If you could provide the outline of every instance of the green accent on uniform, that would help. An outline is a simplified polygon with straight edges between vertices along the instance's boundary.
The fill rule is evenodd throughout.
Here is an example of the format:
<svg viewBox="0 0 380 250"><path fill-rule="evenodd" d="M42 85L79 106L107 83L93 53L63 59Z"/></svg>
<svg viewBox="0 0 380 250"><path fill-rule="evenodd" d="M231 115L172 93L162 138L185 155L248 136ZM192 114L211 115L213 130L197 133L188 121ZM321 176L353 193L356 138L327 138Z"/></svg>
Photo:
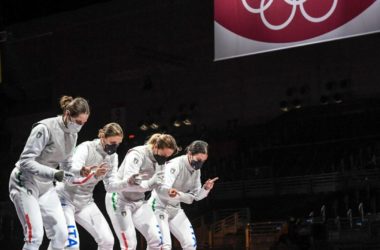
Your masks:
<svg viewBox="0 0 380 250"><path fill-rule="evenodd" d="M154 198L152 202L152 210L155 211L156 209L156 199Z"/></svg>
<svg viewBox="0 0 380 250"><path fill-rule="evenodd" d="M17 184L21 187L23 187L22 181L21 178L22 172L17 172L19 173L16 173Z"/></svg>
<svg viewBox="0 0 380 250"><path fill-rule="evenodd" d="M115 211L116 211L117 197L117 193L115 192L113 193L112 194L112 206L114 210Z"/></svg>

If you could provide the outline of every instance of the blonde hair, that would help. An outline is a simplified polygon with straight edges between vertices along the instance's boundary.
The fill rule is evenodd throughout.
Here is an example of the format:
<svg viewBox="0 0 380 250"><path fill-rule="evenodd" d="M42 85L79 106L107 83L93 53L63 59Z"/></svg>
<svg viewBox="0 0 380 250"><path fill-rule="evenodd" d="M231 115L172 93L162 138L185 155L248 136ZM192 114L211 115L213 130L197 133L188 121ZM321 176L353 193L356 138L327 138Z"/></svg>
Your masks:
<svg viewBox="0 0 380 250"><path fill-rule="evenodd" d="M76 117L81 114L85 113L86 114L90 114L90 108L88 102L84 98L80 97L72 98L74 97L68 96L62 96L59 102L62 110L64 114L67 110L69 112L71 117Z"/></svg>
<svg viewBox="0 0 380 250"><path fill-rule="evenodd" d="M113 136L119 136L123 137L123 131L121 127L118 123L107 123L103 128L99 129L98 136L100 138L107 138Z"/></svg>
<svg viewBox="0 0 380 250"><path fill-rule="evenodd" d="M174 154L181 150L177 145L175 138L171 135L167 134L163 134L157 133L150 136L150 137L146 142L145 144L154 147L152 146L157 146L158 149L163 149L167 148L172 149L174 150Z"/></svg>

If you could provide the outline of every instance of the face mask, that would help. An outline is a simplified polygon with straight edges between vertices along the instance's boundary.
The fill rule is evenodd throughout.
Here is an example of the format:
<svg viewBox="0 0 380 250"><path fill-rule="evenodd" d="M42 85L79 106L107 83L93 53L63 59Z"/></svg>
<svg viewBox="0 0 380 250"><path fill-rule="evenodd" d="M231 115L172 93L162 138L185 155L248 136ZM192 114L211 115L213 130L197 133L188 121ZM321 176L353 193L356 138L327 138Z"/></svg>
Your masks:
<svg viewBox="0 0 380 250"><path fill-rule="evenodd" d="M67 123L67 127L71 134L72 133L77 133L81 130L82 126L83 125L80 125L75 122L73 122L69 120Z"/></svg>
<svg viewBox="0 0 380 250"><path fill-rule="evenodd" d="M164 156L159 155L157 154L153 154L154 157L158 164L161 165L165 164L165 163L167 160L168 159Z"/></svg>
<svg viewBox="0 0 380 250"><path fill-rule="evenodd" d="M196 170L201 169L202 165L203 167L204 162L202 161L191 160L190 165Z"/></svg>
<svg viewBox="0 0 380 250"><path fill-rule="evenodd" d="M104 149L104 150L108 155L112 155L112 154L116 153L118 146L118 144L105 144Z"/></svg>

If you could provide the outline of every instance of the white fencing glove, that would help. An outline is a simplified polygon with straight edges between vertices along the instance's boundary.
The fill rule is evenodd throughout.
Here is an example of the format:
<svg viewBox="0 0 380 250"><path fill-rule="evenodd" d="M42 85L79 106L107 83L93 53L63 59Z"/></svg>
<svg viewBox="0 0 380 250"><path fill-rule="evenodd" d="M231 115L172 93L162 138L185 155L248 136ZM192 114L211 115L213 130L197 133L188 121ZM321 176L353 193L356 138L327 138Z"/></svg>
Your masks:
<svg viewBox="0 0 380 250"><path fill-rule="evenodd" d="M128 179L128 183L131 185L140 185L142 181L142 175L138 174L134 174Z"/></svg>
<svg viewBox="0 0 380 250"><path fill-rule="evenodd" d="M147 186L151 189L152 189L157 186L164 184L164 171L158 171L148 180L147 181Z"/></svg>
<svg viewBox="0 0 380 250"><path fill-rule="evenodd" d="M131 185L139 185L143 188L146 189L150 189L150 190L159 185L162 185L164 182L164 171L158 171L149 179L148 180L144 180L144 177L146 177L146 174L135 174L131 176L128 180L128 183Z"/></svg>

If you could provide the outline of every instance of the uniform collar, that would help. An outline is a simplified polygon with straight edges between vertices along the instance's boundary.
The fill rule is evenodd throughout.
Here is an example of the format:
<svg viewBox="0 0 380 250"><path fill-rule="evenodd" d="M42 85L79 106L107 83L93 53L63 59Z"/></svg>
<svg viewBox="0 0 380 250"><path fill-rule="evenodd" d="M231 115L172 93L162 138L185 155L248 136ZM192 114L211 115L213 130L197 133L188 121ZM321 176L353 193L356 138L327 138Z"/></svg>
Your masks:
<svg viewBox="0 0 380 250"><path fill-rule="evenodd" d="M184 163L186 167L190 173L194 173L196 170L190 165L187 154L186 154L182 156Z"/></svg>
<svg viewBox="0 0 380 250"><path fill-rule="evenodd" d="M56 118L58 123L62 130L66 133L71 133L69 129L68 129L64 123L63 118L63 116L62 115L58 115Z"/></svg>
<svg viewBox="0 0 380 250"><path fill-rule="evenodd" d="M145 149L147 153L147 157L154 163L158 163L157 162L154 157L153 154L152 148L148 145L145 145Z"/></svg>
<svg viewBox="0 0 380 250"><path fill-rule="evenodd" d="M99 139L95 139L92 141L94 141L96 146L96 150L104 157L108 154L105 152L101 143L101 140Z"/></svg>

